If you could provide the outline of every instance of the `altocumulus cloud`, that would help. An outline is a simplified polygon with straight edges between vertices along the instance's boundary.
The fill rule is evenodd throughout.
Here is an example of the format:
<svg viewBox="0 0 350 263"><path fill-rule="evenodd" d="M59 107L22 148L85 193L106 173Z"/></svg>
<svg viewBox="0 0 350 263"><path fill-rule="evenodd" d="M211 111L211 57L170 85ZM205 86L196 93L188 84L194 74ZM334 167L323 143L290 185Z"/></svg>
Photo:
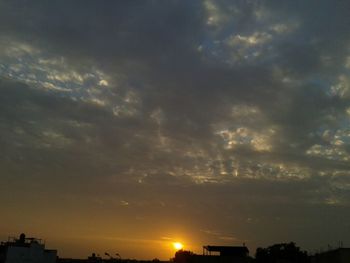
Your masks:
<svg viewBox="0 0 350 263"><path fill-rule="evenodd" d="M125 217L150 218L156 212L161 220L175 214L169 211L176 209L189 220L194 235L223 240L222 236L235 240L249 239L252 244L292 238L310 247L319 246L315 239L325 243L348 238L350 183L350 33L350 4L345 1L108 1L4 1L0 2L0 64L1 174L10 184L1 188L5 195L18 187L54 195L88 200L98 206L128 207ZM206 218L195 228L195 218ZM273 232L273 228L281 229L285 234ZM55 190L51 182L61 187ZM213 214L205 216L209 209ZM331 224L329 229L320 231Z"/></svg>

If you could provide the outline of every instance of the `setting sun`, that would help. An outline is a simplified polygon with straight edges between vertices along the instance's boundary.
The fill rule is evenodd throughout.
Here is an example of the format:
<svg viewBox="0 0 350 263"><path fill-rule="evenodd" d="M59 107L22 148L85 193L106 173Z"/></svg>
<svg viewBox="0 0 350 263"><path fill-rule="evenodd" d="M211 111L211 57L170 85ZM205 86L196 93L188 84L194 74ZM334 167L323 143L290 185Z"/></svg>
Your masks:
<svg viewBox="0 0 350 263"><path fill-rule="evenodd" d="M174 242L173 245L174 249L179 250L181 250L183 247L182 243L178 242Z"/></svg>

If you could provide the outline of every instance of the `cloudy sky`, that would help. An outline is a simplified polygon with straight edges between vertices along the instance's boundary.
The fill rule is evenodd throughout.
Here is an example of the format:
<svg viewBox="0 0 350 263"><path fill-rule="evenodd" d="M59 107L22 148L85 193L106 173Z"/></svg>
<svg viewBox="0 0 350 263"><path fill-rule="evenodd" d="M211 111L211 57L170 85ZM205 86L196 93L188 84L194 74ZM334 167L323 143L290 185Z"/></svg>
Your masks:
<svg viewBox="0 0 350 263"><path fill-rule="evenodd" d="M246 242L253 256L257 246L266 246L279 242L294 241L303 248L311 251L343 241L345 246L350 246L350 1L252 1L199 0L57 1L0 0L0 168L1 240L21 232L46 239L48 246L59 249L60 256L86 257L90 253L118 252L123 257L169 259L174 253L170 242L182 241L186 248L199 253L203 244L238 245Z"/></svg>

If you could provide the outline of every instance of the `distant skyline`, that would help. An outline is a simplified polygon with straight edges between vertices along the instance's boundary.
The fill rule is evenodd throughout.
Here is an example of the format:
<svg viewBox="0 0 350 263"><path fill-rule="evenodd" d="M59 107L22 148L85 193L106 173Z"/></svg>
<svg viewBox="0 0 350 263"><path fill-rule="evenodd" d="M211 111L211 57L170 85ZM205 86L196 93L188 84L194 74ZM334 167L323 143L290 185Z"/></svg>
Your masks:
<svg viewBox="0 0 350 263"><path fill-rule="evenodd" d="M184 249L201 253L201 245L247 245L252 256L256 247L293 241L299 246L310 251L343 242L344 246L350 245L350 1L308 1L150 0L106 1L90 0L36 1L0 0L0 203L1 209L0 240L22 233L47 240L47 246L57 248L61 257L85 257L92 253L119 253L122 258L150 259L154 258L167 259L174 256L173 242L182 242Z"/></svg>

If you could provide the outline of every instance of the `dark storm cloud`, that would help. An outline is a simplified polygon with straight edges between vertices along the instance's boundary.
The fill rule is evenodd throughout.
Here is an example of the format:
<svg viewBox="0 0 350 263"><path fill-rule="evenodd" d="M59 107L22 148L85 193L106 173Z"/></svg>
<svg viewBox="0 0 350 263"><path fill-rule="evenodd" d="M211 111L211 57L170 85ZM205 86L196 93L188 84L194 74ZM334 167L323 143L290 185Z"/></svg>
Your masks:
<svg viewBox="0 0 350 263"><path fill-rule="evenodd" d="M273 239L261 226L265 226L270 219L281 227L289 225L291 234L295 228L290 224L294 219L301 222L303 215L307 215L306 225L310 226L319 215L335 206L337 216L344 212L349 194L349 173L350 77L350 45L348 3L329 1L206 1L49 1L0 1L0 74L1 164L2 174L14 184L23 186L30 181L40 181L49 188L50 180L60 186L56 193L83 196L96 204L133 207L141 214L148 215L159 210L160 217L168 218L172 207L176 207L190 220L212 209L224 218L220 233L237 223L242 227L240 238L246 233L253 238L249 228ZM201 224L201 229L210 229L216 219L212 216ZM274 209L282 204L286 205L280 216ZM297 238L308 239L299 228ZM41 189L39 184L28 189ZM268 231L275 223L268 223Z"/></svg>

